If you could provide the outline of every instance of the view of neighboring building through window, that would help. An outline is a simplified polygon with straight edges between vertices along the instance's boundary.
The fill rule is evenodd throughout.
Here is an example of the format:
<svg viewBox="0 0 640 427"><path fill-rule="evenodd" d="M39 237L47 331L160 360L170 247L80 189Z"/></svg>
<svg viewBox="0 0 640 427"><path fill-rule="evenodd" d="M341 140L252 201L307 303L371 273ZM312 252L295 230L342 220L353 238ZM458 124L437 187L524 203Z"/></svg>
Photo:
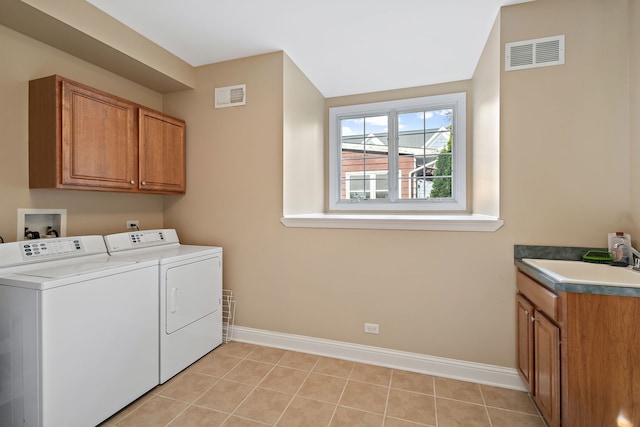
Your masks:
<svg viewBox="0 0 640 427"><path fill-rule="evenodd" d="M464 209L466 196L465 187L465 93L335 108L330 109L331 146L330 173L331 209L384 210L441 210Z"/></svg>

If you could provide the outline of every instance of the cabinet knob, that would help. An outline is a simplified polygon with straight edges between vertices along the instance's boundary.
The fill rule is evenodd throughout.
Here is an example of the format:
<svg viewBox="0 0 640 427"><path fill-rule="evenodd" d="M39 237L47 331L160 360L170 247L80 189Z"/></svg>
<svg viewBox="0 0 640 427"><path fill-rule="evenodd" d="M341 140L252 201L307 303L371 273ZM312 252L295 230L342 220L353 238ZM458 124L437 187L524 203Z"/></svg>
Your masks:
<svg viewBox="0 0 640 427"><path fill-rule="evenodd" d="M142 181L141 183L143 186L146 185L146 181Z"/></svg>
<svg viewBox="0 0 640 427"><path fill-rule="evenodd" d="M132 179L130 182L131 185L134 185L135 183L134 179L133 181Z"/></svg>

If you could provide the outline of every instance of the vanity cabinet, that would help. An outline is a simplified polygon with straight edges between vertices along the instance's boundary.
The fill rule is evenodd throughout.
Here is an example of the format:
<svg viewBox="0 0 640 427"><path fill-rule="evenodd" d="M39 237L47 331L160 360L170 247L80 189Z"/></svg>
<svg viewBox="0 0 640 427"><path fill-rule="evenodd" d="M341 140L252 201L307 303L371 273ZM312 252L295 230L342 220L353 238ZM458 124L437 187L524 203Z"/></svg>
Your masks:
<svg viewBox="0 0 640 427"><path fill-rule="evenodd" d="M604 289L602 294L597 287L588 286L581 292L552 290L518 269L516 278L518 292L516 296L517 318L517 367L534 400L550 427L615 426L640 426L640 315L640 297L618 295L616 289Z"/></svg>
<svg viewBox="0 0 640 427"><path fill-rule="evenodd" d="M560 329L557 323L559 319L558 296L519 271L517 277L518 293L516 297L517 317L517 367L540 411L547 421L550 427L560 427Z"/></svg>
<svg viewBox="0 0 640 427"><path fill-rule="evenodd" d="M154 193L184 193L186 189L185 182L185 122L126 100L56 75L29 82L29 166L30 188L52 188Z"/></svg>

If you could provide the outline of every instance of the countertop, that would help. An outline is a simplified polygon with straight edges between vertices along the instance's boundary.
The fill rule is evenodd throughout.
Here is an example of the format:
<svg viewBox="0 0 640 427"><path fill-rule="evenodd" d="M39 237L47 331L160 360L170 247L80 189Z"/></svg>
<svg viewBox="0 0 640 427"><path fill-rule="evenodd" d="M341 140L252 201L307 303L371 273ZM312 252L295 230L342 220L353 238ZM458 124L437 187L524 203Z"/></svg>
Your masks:
<svg viewBox="0 0 640 427"><path fill-rule="evenodd" d="M559 283L541 271L523 262L523 258L549 259L570 260L580 261L583 254L592 249L607 250L605 248L566 247L544 246L514 245L514 263L516 267L524 273L541 283L554 292L569 292L623 296L640 297L640 288L611 286L591 285L567 283Z"/></svg>

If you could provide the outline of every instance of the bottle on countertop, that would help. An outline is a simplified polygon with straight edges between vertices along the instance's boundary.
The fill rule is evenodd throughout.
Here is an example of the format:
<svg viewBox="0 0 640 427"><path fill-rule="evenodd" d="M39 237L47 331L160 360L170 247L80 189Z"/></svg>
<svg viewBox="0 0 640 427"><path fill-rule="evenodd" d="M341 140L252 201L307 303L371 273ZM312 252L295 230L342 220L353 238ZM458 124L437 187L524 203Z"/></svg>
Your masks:
<svg viewBox="0 0 640 427"><path fill-rule="evenodd" d="M616 232L614 236L612 236L611 241L611 247L610 251L612 257L615 262L624 263L628 265L630 264L630 249L629 251L630 242L629 237L622 232Z"/></svg>

